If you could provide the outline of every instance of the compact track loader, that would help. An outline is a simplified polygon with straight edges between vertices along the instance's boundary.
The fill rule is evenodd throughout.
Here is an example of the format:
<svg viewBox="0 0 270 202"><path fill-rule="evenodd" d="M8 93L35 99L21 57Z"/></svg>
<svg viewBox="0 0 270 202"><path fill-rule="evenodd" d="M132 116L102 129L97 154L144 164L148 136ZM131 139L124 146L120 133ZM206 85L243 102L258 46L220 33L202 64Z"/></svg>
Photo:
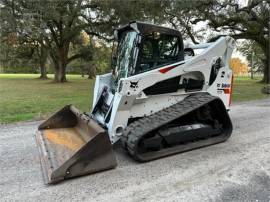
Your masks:
<svg viewBox="0 0 270 202"><path fill-rule="evenodd" d="M228 66L235 43L231 37L223 36L212 42L203 44L184 46L180 31L150 24L138 22L132 22L127 25L116 30L115 34L116 42L114 43L112 59L113 73L96 76L92 112L80 113L74 106L70 105L65 107L43 123L39 127L36 135L44 177L46 183L54 183L69 178L113 168L117 166L112 145L120 140L127 153L134 159L141 162L149 161L173 154L203 147L226 141L232 133L232 124L228 114L232 89L232 70Z"/></svg>

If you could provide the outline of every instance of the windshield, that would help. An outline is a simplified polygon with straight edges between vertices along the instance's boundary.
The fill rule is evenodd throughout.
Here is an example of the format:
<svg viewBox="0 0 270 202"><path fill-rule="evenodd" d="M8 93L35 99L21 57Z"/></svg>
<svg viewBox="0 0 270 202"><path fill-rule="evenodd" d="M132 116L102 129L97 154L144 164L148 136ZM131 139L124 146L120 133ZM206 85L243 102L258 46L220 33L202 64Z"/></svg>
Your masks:
<svg viewBox="0 0 270 202"><path fill-rule="evenodd" d="M133 51L134 47L134 43L136 38L137 33L134 31L126 31L128 32L123 32L119 41L116 53L115 52L116 55L112 57L116 60L115 63L115 68L114 66L115 72L114 70L116 82L121 78L127 77L129 68L133 68L129 66L132 66L134 62Z"/></svg>

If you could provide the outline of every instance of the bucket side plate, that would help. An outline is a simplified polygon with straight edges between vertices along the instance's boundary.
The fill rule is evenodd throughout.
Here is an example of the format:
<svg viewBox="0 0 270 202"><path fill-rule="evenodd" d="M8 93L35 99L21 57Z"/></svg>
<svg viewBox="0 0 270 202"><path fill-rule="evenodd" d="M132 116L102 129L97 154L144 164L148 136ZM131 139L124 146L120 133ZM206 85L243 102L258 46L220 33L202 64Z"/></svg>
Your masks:
<svg viewBox="0 0 270 202"><path fill-rule="evenodd" d="M65 115L71 113L77 117L76 124L72 123L69 128L66 124L63 128L59 127L62 123L52 123L58 127L54 129L51 124L47 127L43 127L38 130L35 137L37 142L41 162L43 177L46 184L55 183L65 179L96 172L116 167L117 164L109 137L106 131L101 127L92 119L86 119L82 114L71 112L75 109L72 105L72 108L66 107L66 110L70 110L68 113L64 111ZM53 116L56 121L55 117L59 116L64 117L62 115L57 113Z"/></svg>

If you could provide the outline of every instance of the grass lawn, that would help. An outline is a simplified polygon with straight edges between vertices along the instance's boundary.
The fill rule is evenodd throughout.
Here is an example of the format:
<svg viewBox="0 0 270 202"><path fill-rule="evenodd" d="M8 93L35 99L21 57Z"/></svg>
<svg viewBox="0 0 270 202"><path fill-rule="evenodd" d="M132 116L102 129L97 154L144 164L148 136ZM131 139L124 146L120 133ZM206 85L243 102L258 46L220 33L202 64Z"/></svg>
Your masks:
<svg viewBox="0 0 270 202"><path fill-rule="evenodd" d="M89 111L91 107L93 94L94 80L83 78L78 75L68 75L67 78L69 82L62 84L53 83L52 80L43 80L35 79L40 75L30 74L0 74L0 123L6 123L37 119L43 119L47 117L52 113L57 111L67 104L73 104L82 111ZM236 78L234 83L233 102L245 101L248 100L265 98L270 96L262 94L260 91L264 84L258 83L260 79L252 80L245 78ZM53 74L48 76L53 78Z"/></svg>
<svg viewBox="0 0 270 202"><path fill-rule="evenodd" d="M266 98L270 98L270 95L264 94L261 91L262 88L267 85L260 83L260 82L262 78L258 77L254 79L253 80L247 77L236 77L234 80L233 86L233 90L232 103L246 101L260 99Z"/></svg>
<svg viewBox="0 0 270 202"><path fill-rule="evenodd" d="M78 75L68 75L67 78L69 82L62 84L53 83L52 80L38 80L38 75L32 74L0 74L0 123L7 123L27 120L36 119L43 119L47 117L52 113L57 111L67 104L73 104L83 111L89 111L92 104L92 95L94 84L94 80L90 80L86 78L82 78ZM53 75L49 75L50 78L53 78Z"/></svg>

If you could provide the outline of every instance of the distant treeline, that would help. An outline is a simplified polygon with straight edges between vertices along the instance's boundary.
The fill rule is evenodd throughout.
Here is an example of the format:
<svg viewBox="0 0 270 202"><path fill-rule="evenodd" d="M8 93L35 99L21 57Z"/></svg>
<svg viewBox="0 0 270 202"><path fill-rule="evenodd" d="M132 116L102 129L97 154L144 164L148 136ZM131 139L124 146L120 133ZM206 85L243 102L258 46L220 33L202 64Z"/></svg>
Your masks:
<svg viewBox="0 0 270 202"><path fill-rule="evenodd" d="M169 26L178 30L182 33L183 38L195 44L208 41L214 36L227 34L237 39L245 39L248 43L242 43L240 50L247 58L252 68L263 73L263 81L270 84L269 51L269 19L270 7L269 0L251 0L246 3L238 0L205 0L199 1L179 0L79 0L6 0L2 0L0 4L0 67L2 72L13 73L36 73L40 71L40 78L47 79L47 72L54 73L54 81L59 82L66 82L66 73L76 73L85 72L91 77L100 72L107 72L110 68L110 49L113 39L113 29L133 21L142 21L155 24Z"/></svg>

